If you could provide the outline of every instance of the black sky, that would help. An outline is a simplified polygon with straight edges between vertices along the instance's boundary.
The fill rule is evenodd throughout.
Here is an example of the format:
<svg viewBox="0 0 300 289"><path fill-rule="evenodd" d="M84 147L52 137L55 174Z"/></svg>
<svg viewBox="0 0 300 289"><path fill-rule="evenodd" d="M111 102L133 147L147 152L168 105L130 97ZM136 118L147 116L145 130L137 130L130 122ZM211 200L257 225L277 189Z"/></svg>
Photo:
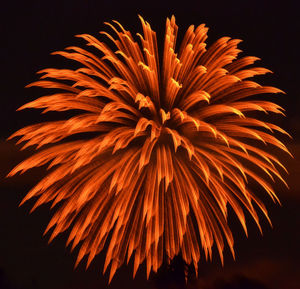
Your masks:
<svg viewBox="0 0 300 289"><path fill-rule="evenodd" d="M299 248L299 226L300 186L298 181L300 149L300 131L299 46L300 24L299 17L300 1L207 1L149 1L91 1L19 1L4 1L0 6L1 52L1 106L0 121L1 125L0 138L1 167L0 208L0 289L66 289L83 289L106 288L108 280L107 276L102 276L104 254L101 254L85 273L83 264L74 272L73 267L77 252L71 254L65 248L66 234L60 237L48 246L46 237L41 236L51 215L48 207L43 207L32 214L28 214L31 203L18 209L18 203L42 173L37 170L24 177L18 177L13 180L2 179L11 168L31 152L17 152L12 142L4 143L5 139L15 130L31 123L43 120L39 113L30 111L14 112L18 107L44 93L37 89L25 89L24 86L37 79L36 72L41 69L49 67L60 67L72 64L57 56L50 56L51 52L76 44L84 44L73 36L84 32L94 35L105 28L103 22L116 19L132 32L140 32L141 28L137 15L141 14L158 34L158 38L163 36L165 25L165 18L174 14L179 28L179 39L191 23L197 25L204 23L210 28L208 41L209 45L222 36L243 39L240 47L246 55L258 56L262 59L260 65L272 70L274 74L259 78L259 82L273 85L285 91L286 95L277 95L272 100L286 108L287 119L275 120L293 136L294 140L283 139L296 157L294 161L287 159L284 163L290 170L289 182L291 188L289 192L280 185L277 189L284 206L280 207L267 201L274 227L272 230L263 220L264 237L260 236L253 223L249 221L249 238L243 237L241 229L233 218L230 222L235 231L237 258L236 263L226 252L225 265L223 269L216 255L214 264L204 262L204 257L200 262L199 280L192 280L187 287L191 288L212 289L243 288L300 289ZM150 281L146 282L144 266L140 271L132 282L132 264L119 270L109 288L180 288L185 286L182 277L182 265L179 260L175 265L164 267L158 275L151 275Z"/></svg>

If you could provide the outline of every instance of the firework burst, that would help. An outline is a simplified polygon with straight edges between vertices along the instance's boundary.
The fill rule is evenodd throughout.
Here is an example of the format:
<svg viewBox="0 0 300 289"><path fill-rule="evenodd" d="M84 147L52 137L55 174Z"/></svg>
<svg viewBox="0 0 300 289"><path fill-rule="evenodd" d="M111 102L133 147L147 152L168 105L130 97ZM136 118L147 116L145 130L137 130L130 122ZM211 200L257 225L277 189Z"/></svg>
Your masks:
<svg viewBox="0 0 300 289"><path fill-rule="evenodd" d="M285 146L271 134L275 131L285 133L280 127L255 118L251 112L259 112L283 114L282 108L272 102L258 99L248 100L252 95L283 92L273 87L260 85L248 79L271 71L261 67L244 68L254 63L259 58L253 57L236 58L241 50L236 48L240 40L223 37L206 49L207 28L203 24L197 27L190 26L186 32L177 53L175 47L178 28L174 17L166 20L166 30L162 57L160 61L155 31L140 17L144 35L138 34L139 44L119 22L105 23L113 30L112 34L100 32L115 44L116 50L88 34L78 35L97 51L97 55L75 45L54 53L81 64L80 69L42 69L40 80L28 85L58 90L57 93L41 97L24 105L18 109L33 108L48 111L74 111L74 116L66 120L46 122L28 126L14 133L11 137L20 137L18 143L25 142L23 148L30 146L42 147L51 144L21 163L10 172L10 176L41 166L48 165L49 173L26 195L21 204L34 197L38 198L32 209L49 202L58 207L45 232L52 230L50 240L71 227L67 242L73 249L80 244L76 266L87 254L87 267L108 242L104 273L110 264L110 280L121 265L134 256L134 276L141 262L146 262L148 278L151 271L157 271L164 259L171 260L180 253L187 264L194 264L196 271L201 252L208 258L212 258L212 248L215 243L223 264L223 249L226 241L234 257L234 240L227 222L227 207L231 206L247 235L244 210L248 211L261 231L256 209L260 209L269 221L268 213L262 202L247 186L248 180L256 182L276 203L278 199L269 182L275 176L285 183L277 168L284 166L271 154L265 151L267 144L288 152ZM87 137L75 140L69 137L89 133Z"/></svg>

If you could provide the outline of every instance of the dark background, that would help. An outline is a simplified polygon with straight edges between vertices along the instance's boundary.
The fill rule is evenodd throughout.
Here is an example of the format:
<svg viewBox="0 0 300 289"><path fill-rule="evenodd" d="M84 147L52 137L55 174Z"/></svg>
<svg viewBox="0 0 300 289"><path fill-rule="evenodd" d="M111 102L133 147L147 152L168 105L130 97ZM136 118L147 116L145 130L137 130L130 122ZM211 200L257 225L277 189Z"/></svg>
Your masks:
<svg viewBox="0 0 300 289"><path fill-rule="evenodd" d="M34 111L14 112L19 106L43 94L39 89L25 89L24 86L37 79L35 72L46 67L71 67L67 61L57 56L50 56L51 52L62 49L70 45L83 45L74 35L82 33L88 33L96 36L99 31L105 29L104 21L117 20L134 33L142 31L137 15L141 14L158 34L162 38L165 28L165 18L175 15L179 29L179 39L190 24L198 25L205 22L209 28L208 45L224 35L245 40L239 46L248 55L259 56L262 60L259 64L273 71L273 75L260 77L259 82L265 84L271 84L285 91L287 95L277 94L272 100L286 109L287 118L275 119L275 122L287 130L295 139L281 138L295 156L293 160L284 155L279 156L291 173L285 176L290 186L290 191L279 185L275 186L283 206L274 205L270 200L265 199L273 224L273 230L262 218L263 238L259 233L252 220L248 218L249 238L247 239L231 213L229 221L234 233L236 244L237 260L233 261L228 252L225 252L225 264L223 268L215 254L213 264L201 258L199 266L199 278L195 279L192 271L187 288L212 289L264 288L275 289L300 289L299 247L300 241L299 230L300 186L299 177L300 169L299 160L300 155L299 46L300 25L299 18L300 5L298 1L162 1L142 1L134 3L127 1L42 1L6 1L1 3L0 27L1 31L1 73L0 154L1 158L0 179L0 289L49 289L142 288L184 288L183 265L179 257L171 266L164 265L157 275L151 274L150 280L146 282L146 275L144 266L138 271L136 279L132 281L132 264L122 266L108 287L108 275L102 276L105 252L99 255L88 270L81 264L78 269L73 270L77 251L71 254L65 247L66 235L61 236L48 246L46 237L41 236L52 213L46 205L29 216L30 202L18 209L19 201L44 173L40 170L34 170L24 176L4 179L5 175L20 161L32 151L19 152L13 141L5 142L6 138L16 130L26 125L45 119Z"/></svg>

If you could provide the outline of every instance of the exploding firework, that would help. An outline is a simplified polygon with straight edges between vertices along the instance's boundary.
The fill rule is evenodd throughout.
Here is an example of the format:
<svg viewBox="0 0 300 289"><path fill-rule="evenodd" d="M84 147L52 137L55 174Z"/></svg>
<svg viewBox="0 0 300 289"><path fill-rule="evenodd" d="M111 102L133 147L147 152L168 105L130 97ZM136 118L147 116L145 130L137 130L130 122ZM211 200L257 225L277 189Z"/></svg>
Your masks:
<svg viewBox="0 0 300 289"><path fill-rule="evenodd" d="M104 273L110 264L110 280L124 261L134 258L133 276L142 262L146 262L147 276L162 265L163 259L171 260L180 253L185 262L195 266L196 272L201 251L207 259L212 257L212 248L215 243L223 264L223 249L226 241L234 257L234 240L227 222L227 210L230 205L247 235L244 211L248 211L261 231L257 211L258 207L270 222L264 203L247 186L247 181L256 182L275 202L279 202L269 182L275 176L285 183L278 170L282 165L277 158L260 147L261 143L273 146L288 152L285 146L271 134L275 131L286 133L279 127L256 118L254 112L283 114L281 107L269 101L248 97L269 93L279 93L283 91L273 87L260 85L248 79L271 71L261 67L244 68L254 63L259 58L253 57L236 58L241 51L237 47L240 40L222 37L207 49L205 43L208 28L204 25L188 27L177 53L175 47L178 28L174 17L167 19L163 51L160 60L155 31L140 17L144 35L138 34L140 45L119 22L106 23L114 33L99 32L113 42L114 49L89 34L80 35L97 54L76 46L54 53L80 63L81 67L75 70L65 69L45 69L40 72L40 80L28 85L57 90L54 94L41 97L24 105L18 109L33 108L48 111L74 111L74 116L66 120L46 122L28 126L14 133L11 137L20 137L18 143L26 142L23 147L34 146L38 149L51 144L18 165L10 172L9 176L48 164L49 173L26 195L21 204L34 197L39 197L32 209L51 201L52 207L59 206L44 233L52 230L50 240L71 227L67 242L73 249L80 244L76 265L87 255L87 267L108 242Z"/></svg>

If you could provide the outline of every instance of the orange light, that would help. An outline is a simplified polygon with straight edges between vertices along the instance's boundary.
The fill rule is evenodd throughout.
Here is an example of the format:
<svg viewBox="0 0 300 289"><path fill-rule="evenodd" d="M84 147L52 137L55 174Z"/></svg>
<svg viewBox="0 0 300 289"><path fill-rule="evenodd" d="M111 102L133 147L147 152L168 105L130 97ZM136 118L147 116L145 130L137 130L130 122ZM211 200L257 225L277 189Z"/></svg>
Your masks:
<svg viewBox="0 0 300 289"><path fill-rule="evenodd" d="M87 266L102 250L106 242L109 242L104 269L111 265L109 281L124 261L134 255L134 275L143 260L147 265L147 278L152 270L156 272L163 262L163 255L170 260L180 253L187 264L193 263L196 270L202 246L206 258L212 258L212 245L216 245L223 264L224 240L228 243L234 257L233 237L227 222L227 207L232 206L247 235L247 230L243 207L249 212L261 230L257 213L253 205L257 204L269 221L267 210L258 197L247 186L248 178L258 183L274 201L279 201L269 181L275 176L284 182L278 170L282 165L272 154L265 151L271 145L288 152L285 146L272 135L273 131L285 132L276 125L254 118L248 113L257 111L283 114L281 107L269 101L250 99L254 95L283 92L276 88L261 85L247 79L270 71L260 67L246 68L258 59L254 57L236 58L241 51L237 47L240 40L223 37L206 49L207 27L203 25L188 28L177 53L175 46L178 28L173 15L167 22L161 66L157 45L156 34L140 16L144 35L138 34L140 44L116 21L107 24L113 31L112 35L100 32L117 46L114 50L91 35L77 35L99 51L97 55L82 48L73 46L54 53L82 64L80 69L43 69L39 80L28 86L58 89L57 93L41 97L24 105L20 109L31 108L42 109L46 112L74 110L74 116L69 119L31 125L16 132L9 138L20 137L18 143L25 142L23 147L53 145L41 150L14 168L8 176L48 164L51 171L26 195L21 204L34 197L38 197L33 209L44 203L60 204L46 230L53 229L50 241L60 233L72 227L67 243L72 243L72 249L81 244L76 265L87 255ZM90 132L97 136L78 140L64 140L70 136Z"/></svg>

